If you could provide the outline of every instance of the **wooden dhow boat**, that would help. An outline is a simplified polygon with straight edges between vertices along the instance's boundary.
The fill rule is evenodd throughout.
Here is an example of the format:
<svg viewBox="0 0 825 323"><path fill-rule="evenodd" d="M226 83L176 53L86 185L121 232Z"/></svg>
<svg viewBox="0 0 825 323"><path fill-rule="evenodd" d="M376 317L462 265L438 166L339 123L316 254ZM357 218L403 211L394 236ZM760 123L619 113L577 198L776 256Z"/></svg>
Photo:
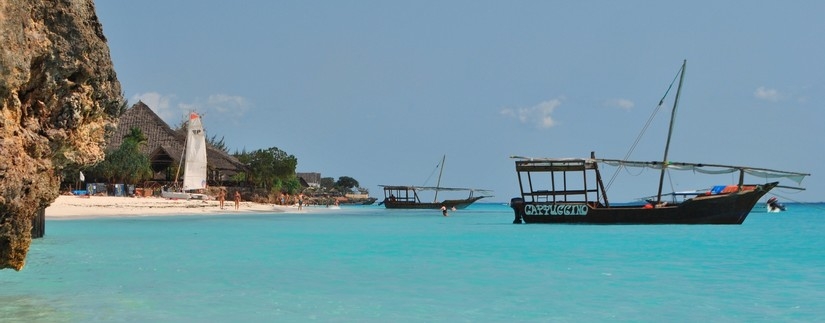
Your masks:
<svg viewBox="0 0 825 323"><path fill-rule="evenodd" d="M782 177L801 181L806 174L749 167L687 163L636 162L595 158L594 153L588 159L565 158L519 158L515 163L522 195L510 201L515 214L514 223L583 223L606 224L742 224L759 199L772 189L779 186L779 181L760 184L744 184L744 174L775 178ZM661 194L645 203L635 205L611 204L608 199L599 169L599 163L610 165L622 165L626 167L645 167L664 170L669 169L691 170L702 173L706 172L715 174L739 172L739 184L724 186L723 190L696 191L693 196L683 195L686 199L676 202L663 200Z"/></svg>
<svg viewBox="0 0 825 323"><path fill-rule="evenodd" d="M387 209L440 209L442 206L448 209L463 209L475 202L487 196L485 195L474 195L475 192L487 192L489 191L469 188L432 187L418 186L401 186L379 185L384 189L385 199L379 204L383 204ZM447 199L440 201L436 200L438 191L445 192L467 192L469 196L463 199ZM431 202L423 201L419 193L423 191L430 191L435 192L436 198Z"/></svg>
<svg viewBox="0 0 825 323"><path fill-rule="evenodd" d="M603 224L742 224L760 198L779 185L779 181L757 184L745 184L745 174L761 178L784 178L793 180L798 184L809 174L751 167L713 164L673 162L667 160L676 109L686 66L686 61L680 70L679 85L673 107L663 161L634 161L596 158L593 152L589 158L538 158L516 157L515 166L521 191L520 196L512 199L510 204L515 216L513 223L580 223ZM661 170L657 195L638 205L610 204L599 168L600 164L622 167L643 167ZM738 184L681 195L684 199L680 201L664 201L662 191L665 172L671 170L685 170L708 174L739 174ZM781 186L785 188L803 189L797 187Z"/></svg>
<svg viewBox="0 0 825 323"><path fill-rule="evenodd" d="M384 190L384 200L378 204L383 205L388 209L439 209L443 207L447 209L463 209L475 202L490 195L475 195L476 191L482 194L490 194L489 190L466 188L440 187L446 155L444 155L438 167L440 168L436 186L415 186L379 185ZM469 197L460 199L446 199L438 202L438 192L467 192ZM433 202L427 202L423 200L419 193L429 191L434 192Z"/></svg>

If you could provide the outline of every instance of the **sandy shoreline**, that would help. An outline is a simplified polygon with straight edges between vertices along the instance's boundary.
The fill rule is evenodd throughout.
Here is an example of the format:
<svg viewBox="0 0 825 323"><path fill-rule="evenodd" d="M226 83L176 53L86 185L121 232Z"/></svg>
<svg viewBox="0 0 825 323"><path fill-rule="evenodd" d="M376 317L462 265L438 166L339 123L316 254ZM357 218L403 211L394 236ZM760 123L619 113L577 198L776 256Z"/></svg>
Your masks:
<svg viewBox="0 0 825 323"><path fill-rule="evenodd" d="M314 208L306 207L299 211L296 206L278 206L270 204L264 204L249 202L241 202L238 210L234 210L234 201L225 201L224 209L220 209L218 200L173 200L156 197L137 198L133 197L92 196L87 197L60 195L45 211L46 218L57 219L86 218L97 217L148 216L205 215L211 215L245 213L305 213L319 211Z"/></svg>

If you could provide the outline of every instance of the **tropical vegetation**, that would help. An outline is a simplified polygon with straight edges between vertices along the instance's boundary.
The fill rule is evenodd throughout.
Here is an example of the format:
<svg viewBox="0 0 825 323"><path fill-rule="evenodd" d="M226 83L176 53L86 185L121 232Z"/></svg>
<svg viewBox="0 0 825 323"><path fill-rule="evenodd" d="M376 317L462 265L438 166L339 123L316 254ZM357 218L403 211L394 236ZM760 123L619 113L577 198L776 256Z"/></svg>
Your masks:
<svg viewBox="0 0 825 323"><path fill-rule="evenodd" d="M133 127L123 138L122 144L116 149L106 151L104 160L87 170L88 175L94 178L103 178L112 183L137 184L152 178L152 172L150 160L147 156L140 152L140 146L146 144L147 138L140 129Z"/></svg>
<svg viewBox="0 0 825 323"><path fill-rule="evenodd" d="M82 170L90 181L104 180L110 183L118 183L138 185L152 179L153 173L149 157L139 151L141 146L147 144L147 137L138 127L133 127L123 138L121 145L115 149L107 150L103 161L89 168L81 169L74 167L68 167L63 170L63 178L67 181L80 182L79 174ZM273 193L282 193L295 194L304 192L300 181L297 176L296 169L298 162L296 157L276 147L237 152L231 154L247 167L246 171L237 173L230 179L238 186L247 186ZM307 193L321 192L325 194L342 195L352 192L369 193L364 189L359 187L358 181L348 176L341 176L336 180L331 177L321 178L320 188ZM212 136L207 138L208 145L223 152L228 153L228 148L223 137ZM174 172L180 165L172 164L169 171ZM182 129L183 124L177 128Z"/></svg>
<svg viewBox="0 0 825 323"><path fill-rule="evenodd" d="M248 172L239 174L238 181L243 181L251 184L258 188L265 189L274 192L286 192L292 194L300 192L301 185L296 175L297 159L294 155L290 155L276 147L271 147L266 149L260 149L250 152L245 151L233 154L238 160L248 166Z"/></svg>

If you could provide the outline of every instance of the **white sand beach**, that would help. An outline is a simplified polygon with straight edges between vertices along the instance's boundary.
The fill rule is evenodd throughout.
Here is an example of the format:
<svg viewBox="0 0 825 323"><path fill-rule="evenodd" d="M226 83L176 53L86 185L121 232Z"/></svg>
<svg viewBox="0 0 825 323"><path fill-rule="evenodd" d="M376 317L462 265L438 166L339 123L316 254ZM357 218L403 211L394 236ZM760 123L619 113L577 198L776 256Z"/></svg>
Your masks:
<svg viewBox="0 0 825 323"><path fill-rule="evenodd" d="M294 213L304 213L317 211L320 209L303 207L301 211L295 206L282 206L249 202L241 202L238 211L234 207L234 201L225 201L224 209L220 209L218 200L173 200L157 197L126 197L96 196L86 197L67 195L60 195L45 211L46 218L56 219L102 217L136 216L193 215L202 214L209 215L243 213L271 213L275 212Z"/></svg>

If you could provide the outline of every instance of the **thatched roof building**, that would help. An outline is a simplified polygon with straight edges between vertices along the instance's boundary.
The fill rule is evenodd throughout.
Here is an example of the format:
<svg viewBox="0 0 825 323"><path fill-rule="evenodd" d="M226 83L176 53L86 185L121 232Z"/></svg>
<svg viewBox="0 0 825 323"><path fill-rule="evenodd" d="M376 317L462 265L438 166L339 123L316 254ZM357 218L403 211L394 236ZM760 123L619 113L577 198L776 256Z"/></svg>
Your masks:
<svg viewBox="0 0 825 323"><path fill-rule="evenodd" d="M147 143L139 149L149 157L156 180L174 180L173 166L180 164L185 143L185 131L175 131L144 103L139 101L121 115L116 131L107 141L107 149L116 149L121 145L124 136L128 134L131 128L136 127L148 138ZM245 165L232 156L207 144L207 156L208 180L214 184L226 181L231 176L246 169Z"/></svg>
<svg viewBox="0 0 825 323"><path fill-rule="evenodd" d="M296 174L303 187L320 187L321 179L321 173L313 172L304 172L302 173L300 172Z"/></svg>

